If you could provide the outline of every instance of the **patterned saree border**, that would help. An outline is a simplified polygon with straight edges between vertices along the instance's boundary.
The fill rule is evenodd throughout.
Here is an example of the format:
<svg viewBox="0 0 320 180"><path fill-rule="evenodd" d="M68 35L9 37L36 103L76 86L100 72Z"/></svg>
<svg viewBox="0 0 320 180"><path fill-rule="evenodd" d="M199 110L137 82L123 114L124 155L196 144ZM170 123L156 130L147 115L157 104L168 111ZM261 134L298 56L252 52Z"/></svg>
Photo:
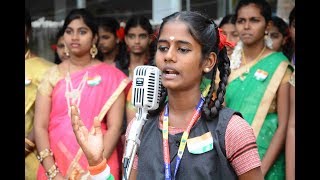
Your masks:
<svg viewBox="0 0 320 180"><path fill-rule="evenodd" d="M258 136L260 131L263 124L269 108L276 93L284 74L285 74L287 68L289 63L286 61L282 61L279 65L271 79L267 88L261 100L258 108L254 118L251 125L255 135L257 139Z"/></svg>

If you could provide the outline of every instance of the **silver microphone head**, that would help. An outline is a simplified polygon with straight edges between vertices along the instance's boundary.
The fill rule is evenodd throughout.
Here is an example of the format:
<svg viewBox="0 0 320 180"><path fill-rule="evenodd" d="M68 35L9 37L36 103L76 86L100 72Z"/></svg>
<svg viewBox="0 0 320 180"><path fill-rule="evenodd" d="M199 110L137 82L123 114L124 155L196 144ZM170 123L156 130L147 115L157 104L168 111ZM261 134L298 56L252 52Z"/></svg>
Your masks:
<svg viewBox="0 0 320 180"><path fill-rule="evenodd" d="M131 99L132 104L137 108L144 108L148 110L154 110L158 108L159 107L161 88L161 72L157 67L148 65L141 65L143 66L138 66L134 69L133 80L132 96Z"/></svg>

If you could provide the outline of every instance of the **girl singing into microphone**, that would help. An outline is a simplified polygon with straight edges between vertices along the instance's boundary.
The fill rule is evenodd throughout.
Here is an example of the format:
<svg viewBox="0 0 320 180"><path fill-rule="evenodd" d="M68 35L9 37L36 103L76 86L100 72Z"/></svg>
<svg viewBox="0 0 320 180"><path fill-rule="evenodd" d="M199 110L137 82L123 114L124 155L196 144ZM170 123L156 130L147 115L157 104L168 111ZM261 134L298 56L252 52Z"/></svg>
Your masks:
<svg viewBox="0 0 320 180"><path fill-rule="evenodd" d="M139 150L134 160L133 167L128 179L181 179L238 179L255 180L263 179L260 167L261 163L257 149L256 140L252 129L248 123L242 118L241 114L223 106L224 98L228 76L230 72L230 62L226 52L226 39L214 22L205 16L196 12L184 11L175 13L163 19L160 29L157 44L157 51L155 57L156 65L162 72L162 93L159 108L149 112L150 116L143 129ZM107 163L103 158L103 141L100 123L95 121L95 131L89 133L77 112L77 106L72 106L72 124L75 135L89 162L92 178L97 179L102 176L105 180L109 175ZM205 74L213 70L211 82L204 91L200 91L200 85ZM219 69L220 84L216 89L214 84L217 69ZM130 130L130 124L128 125L127 134Z"/></svg>

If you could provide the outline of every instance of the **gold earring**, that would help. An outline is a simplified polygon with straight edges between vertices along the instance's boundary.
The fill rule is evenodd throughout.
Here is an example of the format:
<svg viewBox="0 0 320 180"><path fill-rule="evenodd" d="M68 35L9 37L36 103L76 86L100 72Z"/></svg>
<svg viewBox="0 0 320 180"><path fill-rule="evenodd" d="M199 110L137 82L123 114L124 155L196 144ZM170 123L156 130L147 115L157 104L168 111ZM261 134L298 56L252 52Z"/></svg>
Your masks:
<svg viewBox="0 0 320 180"><path fill-rule="evenodd" d="M264 41L266 46L271 49L273 49L273 42L268 32L269 31L265 31Z"/></svg>
<svg viewBox="0 0 320 180"><path fill-rule="evenodd" d="M69 51L65 43L64 45L64 50L65 54L69 57L70 56Z"/></svg>
<svg viewBox="0 0 320 180"><path fill-rule="evenodd" d="M97 56L98 50L95 44L93 44L90 50L91 57L94 58L95 58L96 54Z"/></svg>

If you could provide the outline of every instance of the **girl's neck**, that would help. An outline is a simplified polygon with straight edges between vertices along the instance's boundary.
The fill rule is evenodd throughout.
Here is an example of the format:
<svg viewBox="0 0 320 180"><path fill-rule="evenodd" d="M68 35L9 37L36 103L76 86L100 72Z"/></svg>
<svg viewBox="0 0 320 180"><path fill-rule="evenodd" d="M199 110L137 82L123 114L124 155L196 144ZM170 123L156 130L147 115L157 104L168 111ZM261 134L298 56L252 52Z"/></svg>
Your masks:
<svg viewBox="0 0 320 180"><path fill-rule="evenodd" d="M92 59L91 56L89 57L84 58L70 57L70 59L68 61L68 72L70 73L78 71L90 66L95 63L95 59Z"/></svg>
<svg viewBox="0 0 320 180"><path fill-rule="evenodd" d="M170 112L183 113L192 110L192 112L199 101L199 100L201 96L200 91L199 89L197 93L189 91L187 92L180 92L182 91L176 92L172 92L168 91L168 100Z"/></svg>
<svg viewBox="0 0 320 180"><path fill-rule="evenodd" d="M136 64L143 65L147 59L148 58L146 53L142 54L135 54L131 53L130 56L130 64Z"/></svg>
<svg viewBox="0 0 320 180"><path fill-rule="evenodd" d="M106 54L103 54L103 61L108 64L113 64L115 62L118 51L115 49L110 52Z"/></svg>
<svg viewBox="0 0 320 180"><path fill-rule="evenodd" d="M243 53L245 56L247 63L252 61L256 59L263 50L265 46L265 43L263 42L261 42L256 44L250 45L244 45L243 48Z"/></svg>
<svg viewBox="0 0 320 180"><path fill-rule="evenodd" d="M111 59L104 59L104 61L103 62L107 64L112 66L116 66L115 61Z"/></svg>
<svg viewBox="0 0 320 180"><path fill-rule="evenodd" d="M81 57L71 56L69 60L71 62L69 62L72 66L81 67L79 68L84 67L85 67L89 65L90 65L90 63L95 59L92 59L90 55L85 56Z"/></svg>
<svg viewBox="0 0 320 180"><path fill-rule="evenodd" d="M103 60L104 63L115 66L115 64L116 58L115 60L116 54L110 54L108 55L104 55Z"/></svg>
<svg viewBox="0 0 320 180"><path fill-rule="evenodd" d="M136 55L130 54L130 58L128 70L129 70L129 77L132 78L133 78L133 73L134 69L138 66L143 65L146 63L147 59L147 58L146 54L140 55Z"/></svg>
<svg viewBox="0 0 320 180"><path fill-rule="evenodd" d="M197 93L193 92L184 92L186 93L180 92L176 92L178 93L172 92L168 92L168 96L169 98L168 102L169 110L169 125L178 128L186 128L191 119L195 109L200 99L200 89Z"/></svg>

